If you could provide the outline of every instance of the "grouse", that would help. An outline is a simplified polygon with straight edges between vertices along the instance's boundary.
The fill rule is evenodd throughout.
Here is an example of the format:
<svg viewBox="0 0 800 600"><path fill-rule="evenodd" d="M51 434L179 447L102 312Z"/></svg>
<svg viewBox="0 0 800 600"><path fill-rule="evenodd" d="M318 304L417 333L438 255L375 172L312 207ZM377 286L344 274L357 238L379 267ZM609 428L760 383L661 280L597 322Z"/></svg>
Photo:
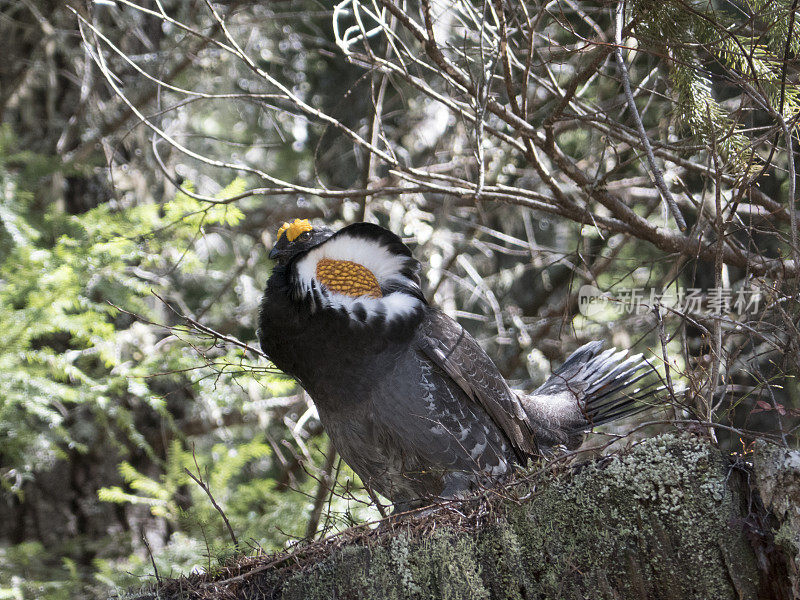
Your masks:
<svg viewBox="0 0 800 600"><path fill-rule="evenodd" d="M356 222L335 232L298 219L282 226L268 258L276 261L260 305L258 337L263 350L276 367L295 378L313 399L323 425L339 454L368 487L392 501L396 511L423 505L438 497L451 498L504 478L514 467L559 445L576 448L587 429L640 411L653 387L632 388L653 369L639 355L624 359L626 351L602 350L603 342L591 342L574 351L543 385L529 395L512 391L490 358L473 337L455 321L427 302L420 285L420 264L400 238L380 225Z"/></svg>

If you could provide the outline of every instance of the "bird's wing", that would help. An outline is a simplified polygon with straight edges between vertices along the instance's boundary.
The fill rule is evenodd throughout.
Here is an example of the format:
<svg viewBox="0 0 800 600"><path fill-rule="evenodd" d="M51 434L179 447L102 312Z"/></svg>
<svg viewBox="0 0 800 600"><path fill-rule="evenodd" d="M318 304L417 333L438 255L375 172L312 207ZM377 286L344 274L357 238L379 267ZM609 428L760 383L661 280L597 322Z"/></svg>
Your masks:
<svg viewBox="0 0 800 600"><path fill-rule="evenodd" d="M469 398L481 406L504 432L520 455L534 455L537 451L533 433L528 425L526 413L517 396L510 388L490 358L473 337L455 321L438 310L430 308L420 324L416 340L417 346L429 359L446 373L465 393Z"/></svg>

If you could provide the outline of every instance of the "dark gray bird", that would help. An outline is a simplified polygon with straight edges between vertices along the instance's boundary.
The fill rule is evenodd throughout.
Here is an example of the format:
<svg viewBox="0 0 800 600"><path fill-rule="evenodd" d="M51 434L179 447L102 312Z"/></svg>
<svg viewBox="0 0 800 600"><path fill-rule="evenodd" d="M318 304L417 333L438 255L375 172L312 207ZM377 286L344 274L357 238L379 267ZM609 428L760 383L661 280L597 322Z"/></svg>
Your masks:
<svg viewBox="0 0 800 600"><path fill-rule="evenodd" d="M488 355L458 323L427 303L420 286L419 263L396 235L375 224L355 223L336 232L298 220L283 225L269 257L276 262L261 302L258 333L262 349L278 368L297 379L314 400L322 423L340 455L369 487L392 501L397 511L429 503L434 497L452 497L503 478L518 464L557 445L578 446L586 429L640 411L653 388L633 389L634 384L653 370L637 356L624 359L625 351L602 350L602 342L590 342L573 353L542 386L529 395L512 391Z"/></svg>

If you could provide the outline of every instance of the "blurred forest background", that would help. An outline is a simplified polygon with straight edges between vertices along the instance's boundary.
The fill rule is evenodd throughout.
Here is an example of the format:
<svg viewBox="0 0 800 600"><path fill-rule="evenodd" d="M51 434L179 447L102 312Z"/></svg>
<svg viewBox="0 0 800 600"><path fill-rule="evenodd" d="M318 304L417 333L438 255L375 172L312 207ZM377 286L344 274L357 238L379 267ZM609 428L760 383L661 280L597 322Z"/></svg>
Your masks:
<svg viewBox="0 0 800 600"><path fill-rule="evenodd" d="M256 349L255 326L259 296L271 269L266 256L281 222L299 217L336 227L367 218L403 235L423 263L426 295L474 333L516 387L531 389L578 344L597 338L642 353L663 372L665 385L689 389L635 430L638 436L668 426L711 432L729 450L744 453L756 437L796 446L800 352L797 293L800 264L795 184L799 104L797 0L629 0L623 4L560 0L375 0L371 2L148 0L0 0L0 598L101 597L163 577L210 569L235 551L231 531L243 552L270 551L380 516L380 510L332 449L304 392L274 370ZM593 310L581 312L581 288L608 295ZM594 446L615 441L630 425L593 437Z"/></svg>

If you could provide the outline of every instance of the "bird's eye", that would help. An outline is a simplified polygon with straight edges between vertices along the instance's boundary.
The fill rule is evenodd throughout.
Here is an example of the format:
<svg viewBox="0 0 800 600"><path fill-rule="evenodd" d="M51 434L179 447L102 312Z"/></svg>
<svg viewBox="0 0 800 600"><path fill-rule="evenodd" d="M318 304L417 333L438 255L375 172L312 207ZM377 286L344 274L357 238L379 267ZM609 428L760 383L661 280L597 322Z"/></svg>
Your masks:
<svg viewBox="0 0 800 600"><path fill-rule="evenodd" d="M310 232L305 232L298 236L298 238L299 240L304 241L310 238Z"/></svg>

